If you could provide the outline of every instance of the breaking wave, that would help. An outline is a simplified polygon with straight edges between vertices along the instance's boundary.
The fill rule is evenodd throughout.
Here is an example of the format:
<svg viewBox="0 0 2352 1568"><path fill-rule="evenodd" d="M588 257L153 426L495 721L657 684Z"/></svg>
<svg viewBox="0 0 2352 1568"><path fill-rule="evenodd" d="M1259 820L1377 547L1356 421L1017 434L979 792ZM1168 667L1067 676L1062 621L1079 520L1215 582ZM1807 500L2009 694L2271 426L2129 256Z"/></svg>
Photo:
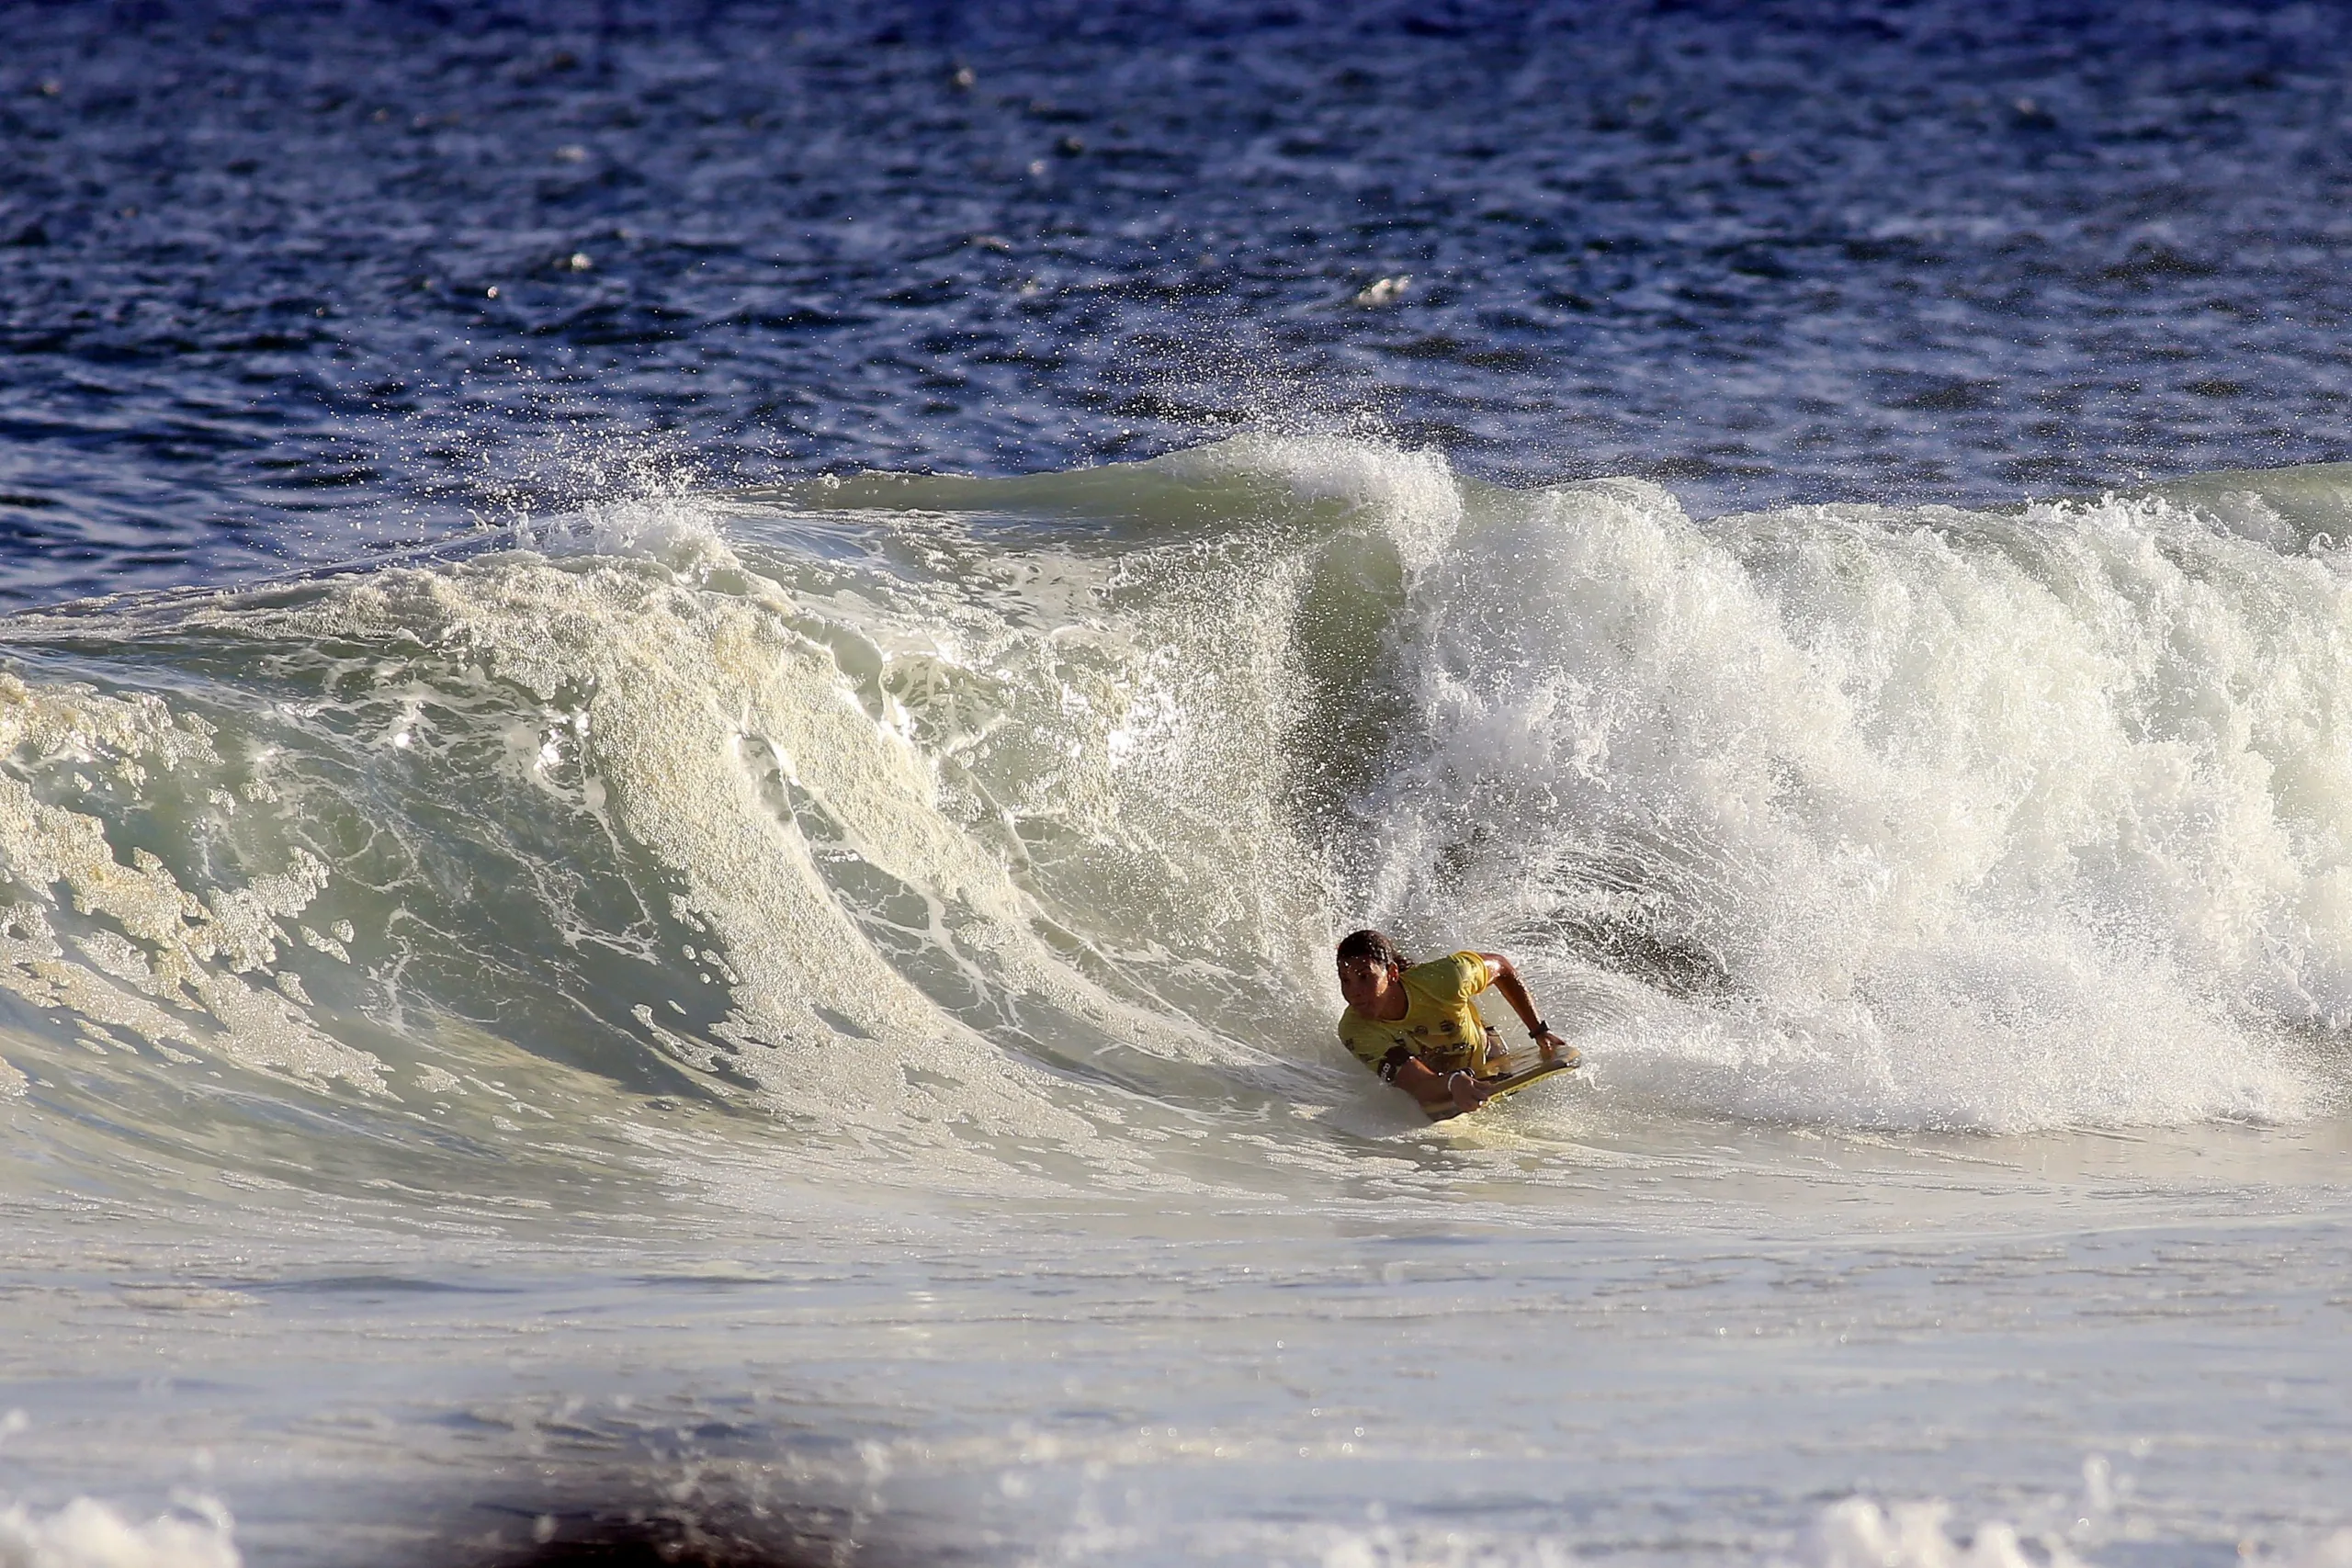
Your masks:
<svg viewBox="0 0 2352 1568"><path fill-rule="evenodd" d="M0 691L0 1092L51 1111L61 1138L118 1138L249 1179L400 1187L433 1163L533 1153L557 1166L630 1143L645 1097L743 1111L823 1168L952 1187L1250 1185L1272 1166L1342 1168L1360 1138L1422 1137L1330 1039L1329 939L1375 922L1419 946L1507 948L1591 1063L1588 1090L1510 1112L1524 1128L1627 1108L1841 1127L2001 1131L2307 1116L2336 1098L2352 981L2351 489L2333 468L2208 477L2165 492L1981 511L1830 505L1695 520L1657 487L1621 479L1508 491L1457 475L1437 456L1344 440L1246 437L1142 464L1006 480L885 476L619 504L407 560L248 590L90 603L12 618Z"/></svg>

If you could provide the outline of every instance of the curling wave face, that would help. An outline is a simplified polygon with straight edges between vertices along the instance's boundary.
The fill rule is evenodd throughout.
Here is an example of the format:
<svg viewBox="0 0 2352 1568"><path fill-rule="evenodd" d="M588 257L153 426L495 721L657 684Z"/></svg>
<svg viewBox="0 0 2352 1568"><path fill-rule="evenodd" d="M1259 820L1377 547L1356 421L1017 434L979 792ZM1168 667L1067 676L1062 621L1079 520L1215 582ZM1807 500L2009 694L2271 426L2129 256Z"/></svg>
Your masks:
<svg viewBox="0 0 2352 1568"><path fill-rule="evenodd" d="M2160 493L1990 512L1840 506L1692 520L1663 491L1627 480L1509 492L1457 477L1439 457L1340 439L1242 438L1138 465L1008 480L884 476L616 505L435 557L250 591L96 603L13 618L0 709L2 1093L37 1100L58 1140L127 1139L198 1168L393 1190L486 1156L579 1179L646 1093L745 1111L809 1162L861 1179L993 1191L1028 1182L1148 1190L1340 1179L1365 1138L1422 1137L1331 1040L1328 942L1354 923L1387 924L1413 946L1504 946L1586 1049L1591 1089L1510 1112L1523 1132L1589 1127L1618 1107L1832 1126L1996 1130L2305 1117L2336 1100L2352 994L2352 569L2335 541L2352 491L2333 469L2211 477Z"/></svg>

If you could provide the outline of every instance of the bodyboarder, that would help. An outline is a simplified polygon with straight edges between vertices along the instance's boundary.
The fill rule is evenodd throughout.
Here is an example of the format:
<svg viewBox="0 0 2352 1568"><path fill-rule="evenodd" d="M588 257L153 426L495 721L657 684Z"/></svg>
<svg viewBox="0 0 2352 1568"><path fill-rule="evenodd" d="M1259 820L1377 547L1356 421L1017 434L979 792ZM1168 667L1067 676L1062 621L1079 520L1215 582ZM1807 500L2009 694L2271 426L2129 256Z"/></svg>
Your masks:
<svg viewBox="0 0 2352 1568"><path fill-rule="evenodd" d="M1464 950L1426 964L1410 964L1389 936L1376 930L1360 930L1341 940L1335 953L1340 987L1348 1005L1339 1021L1339 1036L1352 1055L1431 1112L1467 1112L1485 1102L1505 1055L1498 1034L1482 1020L1471 998L1491 986L1510 1004L1538 1046L1544 1062L1575 1066L1578 1055L1543 1019L1510 960L1502 954Z"/></svg>

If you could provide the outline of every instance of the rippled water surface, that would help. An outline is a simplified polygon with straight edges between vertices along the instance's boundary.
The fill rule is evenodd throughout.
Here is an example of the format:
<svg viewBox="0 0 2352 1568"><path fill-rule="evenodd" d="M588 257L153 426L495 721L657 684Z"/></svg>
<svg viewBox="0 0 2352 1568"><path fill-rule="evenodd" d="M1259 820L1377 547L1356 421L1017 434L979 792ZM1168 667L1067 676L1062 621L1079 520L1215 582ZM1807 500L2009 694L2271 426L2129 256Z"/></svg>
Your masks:
<svg viewBox="0 0 2352 1568"><path fill-rule="evenodd" d="M873 466L1010 473L1152 454L1252 418L1374 427L1506 479L1628 472L1665 479L1705 508L1790 499L1992 499L2341 457L2345 21L2319 6L1444 5L1370 7L602 7L11 6L0 94L0 336L5 336L9 591L31 599L352 555L366 543L441 533L478 513L682 470L715 481Z"/></svg>

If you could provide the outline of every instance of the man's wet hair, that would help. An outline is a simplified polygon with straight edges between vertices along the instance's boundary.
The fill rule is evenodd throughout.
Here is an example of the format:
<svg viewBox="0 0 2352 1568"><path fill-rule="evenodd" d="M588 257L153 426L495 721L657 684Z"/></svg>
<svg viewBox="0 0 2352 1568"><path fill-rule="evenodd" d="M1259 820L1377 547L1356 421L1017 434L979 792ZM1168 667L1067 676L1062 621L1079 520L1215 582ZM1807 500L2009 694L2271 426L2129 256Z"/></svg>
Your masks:
<svg viewBox="0 0 2352 1568"><path fill-rule="evenodd" d="M1393 964L1401 967L1410 967L1409 961L1390 937L1378 930L1363 929L1351 933L1338 943L1335 960L1341 962L1368 957L1385 965Z"/></svg>

